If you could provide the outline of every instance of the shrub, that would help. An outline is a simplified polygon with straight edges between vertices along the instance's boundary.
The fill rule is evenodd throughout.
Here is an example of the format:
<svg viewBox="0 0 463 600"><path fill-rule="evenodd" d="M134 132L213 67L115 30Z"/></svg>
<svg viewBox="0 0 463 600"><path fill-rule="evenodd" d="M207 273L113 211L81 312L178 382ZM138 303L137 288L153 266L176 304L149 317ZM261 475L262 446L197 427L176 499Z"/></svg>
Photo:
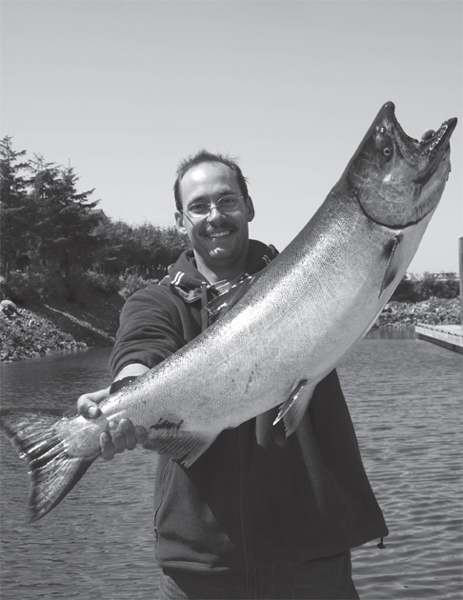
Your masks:
<svg viewBox="0 0 463 600"><path fill-rule="evenodd" d="M402 280L401 280L391 298L391 300L402 302L408 301L409 302L415 302L419 300L419 293L416 287L415 282L410 279L406 274Z"/></svg>
<svg viewBox="0 0 463 600"><path fill-rule="evenodd" d="M32 302L40 300L61 299L66 298L66 288L63 281L60 277L45 270L37 272L30 269L26 271L15 270L11 272L4 284L3 295L15 302L20 304L28 301Z"/></svg>
<svg viewBox="0 0 463 600"><path fill-rule="evenodd" d="M391 299L403 302L417 302L426 300L433 297L445 299L450 299L457 298L460 292L459 287L459 281L456 274L450 273L445 275L428 273L419 276L406 274L397 287Z"/></svg>
<svg viewBox="0 0 463 600"><path fill-rule="evenodd" d="M119 280L117 276L94 272L95 271L87 271L85 274L85 279L87 287L90 292L96 292L105 295L111 295L117 293L119 290Z"/></svg>
<svg viewBox="0 0 463 600"><path fill-rule="evenodd" d="M423 277L419 283L419 285L421 292L421 296L423 300L432 297L451 299L459 296L459 282L455 274L455 277L449 277L439 278L434 274L428 273L424 273Z"/></svg>
<svg viewBox="0 0 463 600"><path fill-rule="evenodd" d="M119 276L119 293L125 300L138 290L146 287L151 284L159 282L157 279L146 279L138 274L134 273L126 272L125 274Z"/></svg>

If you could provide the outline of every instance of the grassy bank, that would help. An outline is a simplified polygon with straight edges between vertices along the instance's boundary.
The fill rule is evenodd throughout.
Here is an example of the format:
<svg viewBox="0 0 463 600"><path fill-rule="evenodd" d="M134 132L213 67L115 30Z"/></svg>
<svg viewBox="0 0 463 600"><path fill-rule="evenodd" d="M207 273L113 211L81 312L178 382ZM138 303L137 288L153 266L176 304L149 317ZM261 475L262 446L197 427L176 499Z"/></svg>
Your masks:
<svg viewBox="0 0 463 600"><path fill-rule="evenodd" d="M124 300L118 293L111 296L96 296L83 305L76 303L57 303L16 306L17 310L8 315L6 311L0 311L0 362L8 362L36 358L44 355L112 345L118 326L119 316ZM393 327L397 328L411 326L419 323L436 324L460 324L460 298L449 299L432 298L417 303L391 301L385 308L375 324L375 328Z"/></svg>

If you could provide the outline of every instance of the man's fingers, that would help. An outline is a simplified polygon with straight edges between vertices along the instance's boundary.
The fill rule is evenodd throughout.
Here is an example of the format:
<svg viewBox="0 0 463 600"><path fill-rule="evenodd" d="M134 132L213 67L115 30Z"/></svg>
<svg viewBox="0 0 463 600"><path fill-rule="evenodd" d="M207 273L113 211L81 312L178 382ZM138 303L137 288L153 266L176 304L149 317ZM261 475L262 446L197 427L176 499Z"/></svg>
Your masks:
<svg viewBox="0 0 463 600"><path fill-rule="evenodd" d="M95 403L89 399L84 396L84 397L79 398L77 407L80 414L86 418L94 418L98 417L101 413L101 411Z"/></svg>
<svg viewBox="0 0 463 600"><path fill-rule="evenodd" d="M115 449L113 443L112 443L110 434L107 432L103 432L100 436L101 455L103 459L109 461L113 459L115 454Z"/></svg>
<svg viewBox="0 0 463 600"><path fill-rule="evenodd" d="M111 421L108 426L109 427L113 445L115 453L121 453L126 449L126 445L124 433L121 430L119 425Z"/></svg>
<svg viewBox="0 0 463 600"><path fill-rule="evenodd" d="M137 443L137 440L133 425L130 420L124 419L123 418L120 422L119 427L125 438L125 447L128 451L134 449Z"/></svg>
<svg viewBox="0 0 463 600"><path fill-rule="evenodd" d="M138 425L134 427L137 443L141 444L142 443L146 440L147 436L147 433L146 429L142 426Z"/></svg>
<svg viewBox="0 0 463 600"><path fill-rule="evenodd" d="M98 404L109 396L109 387L104 389L89 393L81 395L77 402L77 407L78 413L87 418L95 418L100 416L101 412L100 407L99 409Z"/></svg>
<svg viewBox="0 0 463 600"><path fill-rule="evenodd" d="M122 419L119 423L113 421L109 422L107 430L100 435L101 456L106 460L113 460L115 453L120 453L126 450L133 450L138 443L143 443L147 436L146 429L142 426L134 426L130 420L126 419Z"/></svg>
<svg viewBox="0 0 463 600"><path fill-rule="evenodd" d="M101 413L101 409L97 406L92 403L88 407L87 414L88 414L90 418L97 418Z"/></svg>

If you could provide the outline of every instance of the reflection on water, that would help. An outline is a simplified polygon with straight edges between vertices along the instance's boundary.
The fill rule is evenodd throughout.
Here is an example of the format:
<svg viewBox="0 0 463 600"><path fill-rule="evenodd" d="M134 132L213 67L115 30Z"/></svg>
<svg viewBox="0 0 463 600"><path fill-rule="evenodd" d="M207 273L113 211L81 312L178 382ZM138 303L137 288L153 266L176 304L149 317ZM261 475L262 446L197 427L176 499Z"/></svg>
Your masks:
<svg viewBox="0 0 463 600"><path fill-rule="evenodd" d="M411 339L376 339L372 336L362 341L338 369L355 425L365 465L390 529L385 551L376 547L377 540L353 551L354 576L359 593L364 600L385 599L438 599L462 597L461 559L462 465L461 355L428 343ZM28 482L25 468L2 437L1 508L1 597L10 600L45 598L67 599L140 600L156 598L158 578L153 556L152 525L153 513L152 492L156 461L155 453L137 451L121 454L112 463L96 462L72 492L45 518L31 525L24 524ZM24 406L73 408L78 395L107 385L107 349L1 365L3 407Z"/></svg>

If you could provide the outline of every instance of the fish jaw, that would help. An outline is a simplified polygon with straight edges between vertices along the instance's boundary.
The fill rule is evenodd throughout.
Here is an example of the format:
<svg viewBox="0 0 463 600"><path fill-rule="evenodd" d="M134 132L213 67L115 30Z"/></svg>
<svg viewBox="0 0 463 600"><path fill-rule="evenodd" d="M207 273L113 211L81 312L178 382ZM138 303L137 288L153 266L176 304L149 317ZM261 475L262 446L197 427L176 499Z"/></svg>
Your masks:
<svg viewBox="0 0 463 600"><path fill-rule="evenodd" d="M361 208L369 218L376 222L389 227L406 227L421 220L426 215L435 209L442 195L451 169L449 141L458 119L453 118L444 122L435 134L421 141L411 138L405 133L395 117L395 108L393 102L388 102L382 107L347 168L343 176L351 188Z"/></svg>

